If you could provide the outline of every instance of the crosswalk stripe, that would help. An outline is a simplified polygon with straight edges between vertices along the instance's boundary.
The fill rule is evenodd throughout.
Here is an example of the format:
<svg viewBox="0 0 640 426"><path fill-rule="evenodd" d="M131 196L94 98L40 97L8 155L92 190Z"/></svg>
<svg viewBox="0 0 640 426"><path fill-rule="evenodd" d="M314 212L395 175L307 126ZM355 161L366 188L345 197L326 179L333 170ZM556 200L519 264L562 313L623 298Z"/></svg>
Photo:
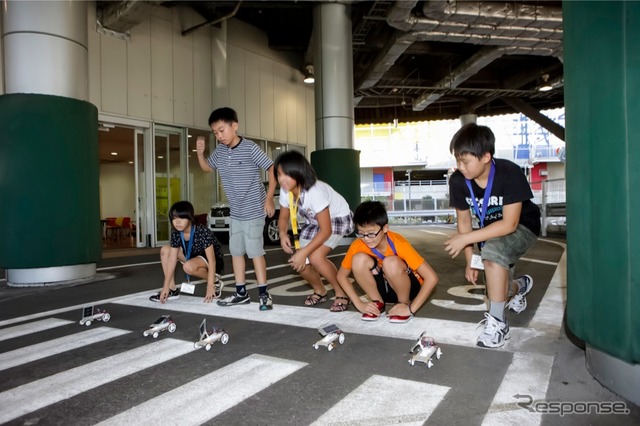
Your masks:
<svg viewBox="0 0 640 426"><path fill-rule="evenodd" d="M319 418L313 425L378 425L399 424L415 426L422 425L445 396L450 388L443 386L377 375L373 375Z"/></svg>
<svg viewBox="0 0 640 426"><path fill-rule="evenodd" d="M517 424L538 425L541 421L541 414L531 412L517 405L528 401L529 396L535 401L544 400L547 390L554 359L553 356L534 353L519 352L514 354L513 359L507 371L483 421L483 425L490 426L494 425ZM521 395L523 398L515 397Z"/></svg>
<svg viewBox="0 0 640 426"><path fill-rule="evenodd" d="M58 402L75 396L81 393L126 376L185 354L194 350L193 345L180 340L169 338L165 338L155 342L53 375L0 393L0 423L4 423L26 414Z"/></svg>
<svg viewBox="0 0 640 426"><path fill-rule="evenodd" d="M71 321L53 318L50 319L42 320L24 324L0 330L0 341L6 340L41 331L43 331L73 323Z"/></svg>
<svg viewBox="0 0 640 426"><path fill-rule="evenodd" d="M0 354L0 371L58 354L105 340L129 333L130 331L106 327L101 327L62 337L61 337Z"/></svg>
<svg viewBox="0 0 640 426"><path fill-rule="evenodd" d="M200 425L307 365L306 363L266 356L254 354L199 378L110 418L98 425L129 425L139 423L142 418L145 424L165 424Z"/></svg>
<svg viewBox="0 0 640 426"><path fill-rule="evenodd" d="M259 311L256 303L222 308L214 303L203 303L202 297L187 296L181 295L180 299L173 300L161 306L165 310L262 322L315 329L324 325L336 323L347 333L351 332L366 335L416 340L424 330L439 343L471 347L476 347L478 331L475 324L466 322L416 317L406 324L393 324L383 318L375 322L362 321L360 312L347 311L337 314L325 309L319 309L282 305L275 305L272 311ZM535 336L535 331L526 328L510 327L511 337L508 345L493 350L516 351L523 343ZM149 308L157 308L159 304L148 301L148 295L135 295L129 298L123 298L113 303ZM311 344L316 335L311 334L310 338Z"/></svg>

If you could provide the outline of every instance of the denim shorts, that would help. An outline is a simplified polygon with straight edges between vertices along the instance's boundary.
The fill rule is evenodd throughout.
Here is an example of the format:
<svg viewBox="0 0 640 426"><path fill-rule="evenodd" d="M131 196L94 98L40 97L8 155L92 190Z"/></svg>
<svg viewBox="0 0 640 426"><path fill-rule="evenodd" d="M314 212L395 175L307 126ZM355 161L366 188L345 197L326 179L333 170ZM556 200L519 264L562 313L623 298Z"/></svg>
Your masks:
<svg viewBox="0 0 640 426"><path fill-rule="evenodd" d="M531 231L523 225L518 225L516 231L508 235L486 241L481 251L482 261L486 260L491 261L509 270L511 266L532 247L534 246L537 240L537 236Z"/></svg>
<svg viewBox="0 0 640 426"><path fill-rule="evenodd" d="M243 256L246 254L250 259L265 255L264 246L264 238L263 234L265 223L264 217L252 220L243 221L231 218L230 222L229 241L229 251L232 256Z"/></svg>

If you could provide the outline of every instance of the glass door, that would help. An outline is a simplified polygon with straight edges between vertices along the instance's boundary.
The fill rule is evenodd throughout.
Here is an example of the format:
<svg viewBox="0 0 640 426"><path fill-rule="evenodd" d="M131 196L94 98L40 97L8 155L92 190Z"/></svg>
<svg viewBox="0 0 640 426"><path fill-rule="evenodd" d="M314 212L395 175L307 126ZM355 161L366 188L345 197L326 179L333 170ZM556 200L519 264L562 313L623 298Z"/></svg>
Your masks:
<svg viewBox="0 0 640 426"><path fill-rule="evenodd" d="M156 246L168 244L171 226L168 216L168 211L172 204L182 199L185 192L183 175L185 168L180 165L184 161L183 148L183 130L164 126L155 126L154 139L154 160L155 218L155 239Z"/></svg>

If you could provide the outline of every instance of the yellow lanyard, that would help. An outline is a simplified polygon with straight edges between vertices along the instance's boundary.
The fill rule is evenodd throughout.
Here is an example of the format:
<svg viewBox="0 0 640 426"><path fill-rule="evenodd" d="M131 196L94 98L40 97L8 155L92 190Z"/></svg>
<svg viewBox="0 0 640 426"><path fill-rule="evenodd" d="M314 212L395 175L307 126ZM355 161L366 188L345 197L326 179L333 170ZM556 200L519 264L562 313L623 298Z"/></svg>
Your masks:
<svg viewBox="0 0 640 426"><path fill-rule="evenodd" d="M288 195L289 197L290 219L293 233L294 237L294 245L296 249L300 249L300 244L298 236L297 216L298 208L299 194L295 202L294 200L293 193L290 191Z"/></svg>

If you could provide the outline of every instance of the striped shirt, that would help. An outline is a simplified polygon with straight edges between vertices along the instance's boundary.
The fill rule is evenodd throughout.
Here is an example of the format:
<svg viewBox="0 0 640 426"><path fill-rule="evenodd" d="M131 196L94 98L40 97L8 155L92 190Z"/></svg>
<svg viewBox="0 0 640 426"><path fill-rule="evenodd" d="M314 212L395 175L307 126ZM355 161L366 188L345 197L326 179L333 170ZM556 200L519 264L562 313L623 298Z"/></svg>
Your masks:
<svg viewBox="0 0 640 426"><path fill-rule="evenodd" d="M273 165L272 160L252 141L241 137L239 144L232 148L220 143L207 159L207 162L212 169L218 170L223 188L229 201L231 218L243 221L251 220L265 217L264 207L266 198L265 187L261 179L260 169L266 170Z"/></svg>

